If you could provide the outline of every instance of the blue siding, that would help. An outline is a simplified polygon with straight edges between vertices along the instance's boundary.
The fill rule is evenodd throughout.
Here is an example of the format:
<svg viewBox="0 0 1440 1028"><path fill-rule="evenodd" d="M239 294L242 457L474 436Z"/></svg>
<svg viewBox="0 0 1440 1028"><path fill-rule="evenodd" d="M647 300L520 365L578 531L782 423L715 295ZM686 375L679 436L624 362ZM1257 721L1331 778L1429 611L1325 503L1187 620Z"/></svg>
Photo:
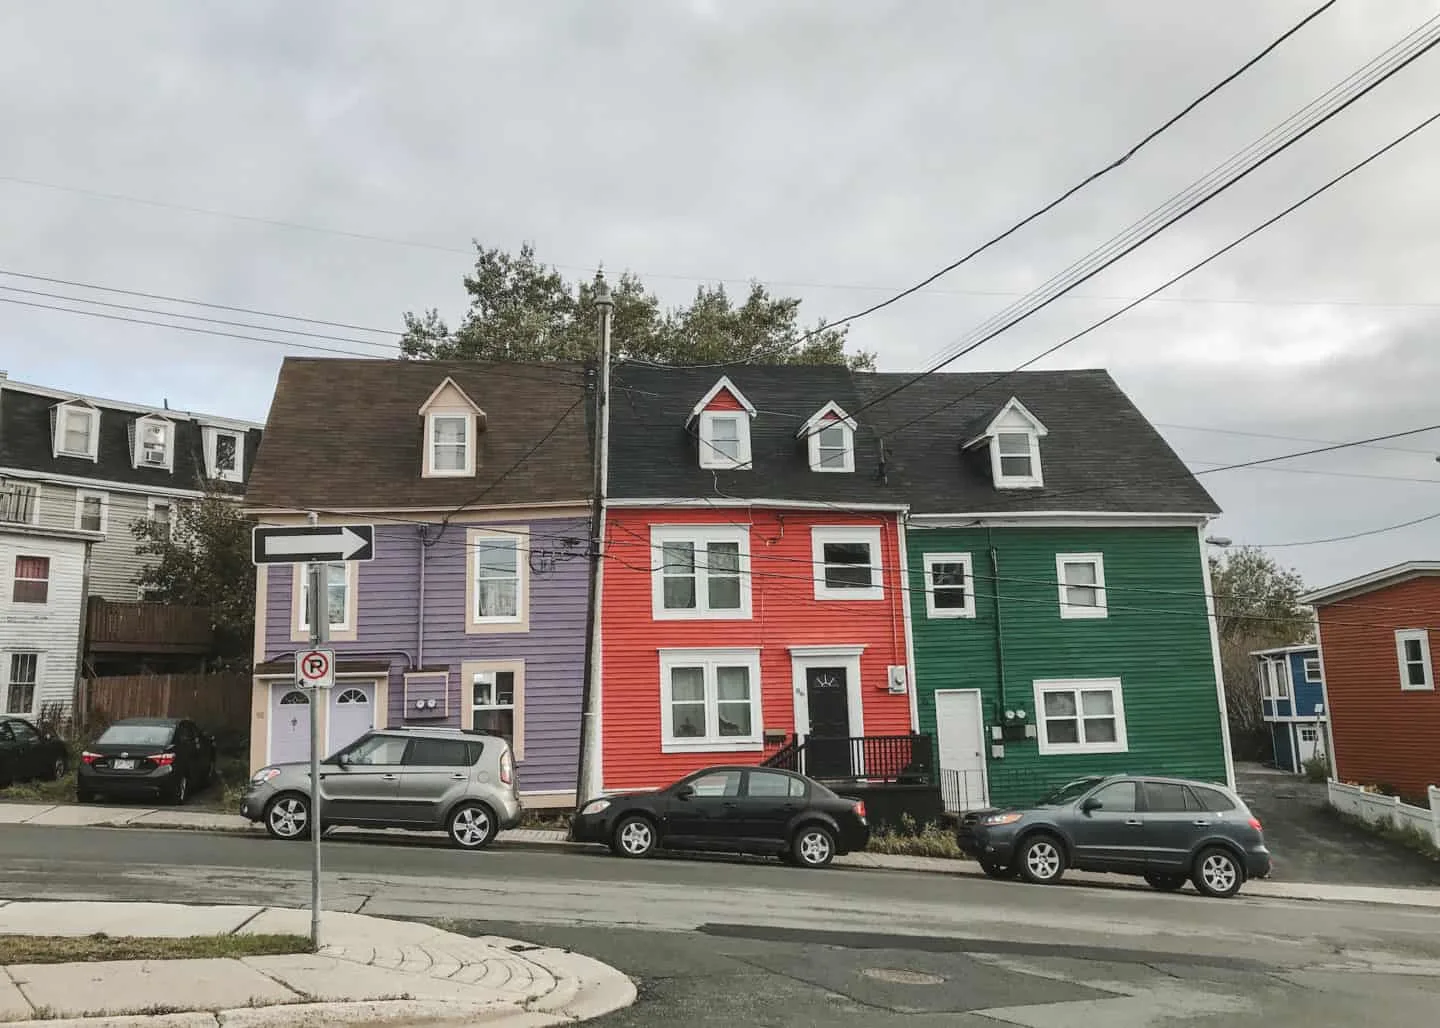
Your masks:
<svg viewBox="0 0 1440 1028"><path fill-rule="evenodd" d="M1289 771L1297 771L1292 743L1292 725L1288 722L1275 723L1270 726L1274 745L1275 763L1277 767Z"/></svg>
<svg viewBox="0 0 1440 1028"><path fill-rule="evenodd" d="M1319 659L1319 648L1295 652L1290 655L1291 671L1294 684L1295 714L1300 717L1314 717L1318 706L1323 714L1323 689L1320 682L1306 683L1304 666L1306 659Z"/></svg>

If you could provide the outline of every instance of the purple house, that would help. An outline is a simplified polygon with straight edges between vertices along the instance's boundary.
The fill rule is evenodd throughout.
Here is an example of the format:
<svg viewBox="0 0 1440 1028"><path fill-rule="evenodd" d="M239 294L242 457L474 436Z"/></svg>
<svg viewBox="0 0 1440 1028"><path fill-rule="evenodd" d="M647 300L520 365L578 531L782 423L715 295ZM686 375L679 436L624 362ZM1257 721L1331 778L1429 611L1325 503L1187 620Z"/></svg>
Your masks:
<svg viewBox="0 0 1440 1028"><path fill-rule="evenodd" d="M587 561L591 478L586 371L580 365L308 359L287 358L281 370L262 445L246 491L246 508L261 524L302 525L311 511L324 523L374 523L376 556L370 562L331 565L327 590L331 644L337 652L337 683L318 713L327 754L375 726L479 727L509 737L516 755L521 793L530 807L572 805L575 799L589 579ZM293 654L309 641L303 565L260 567L257 583L251 767L308 757L311 712L307 694L295 687Z"/></svg>

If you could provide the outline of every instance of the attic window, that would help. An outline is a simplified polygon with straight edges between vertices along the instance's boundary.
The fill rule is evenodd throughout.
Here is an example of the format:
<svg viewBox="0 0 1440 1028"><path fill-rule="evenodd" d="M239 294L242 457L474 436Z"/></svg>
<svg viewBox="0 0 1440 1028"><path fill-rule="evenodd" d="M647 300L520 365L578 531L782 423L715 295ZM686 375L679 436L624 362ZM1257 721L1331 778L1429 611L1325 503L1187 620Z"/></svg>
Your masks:
<svg viewBox="0 0 1440 1028"><path fill-rule="evenodd" d="M462 415L445 415L438 414L430 416L431 441L431 473L437 475L463 475L469 473L470 461L469 417Z"/></svg>
<svg viewBox="0 0 1440 1028"><path fill-rule="evenodd" d="M997 489L1022 488L1040 488L1044 485L1040 453L1040 439L1047 434L1046 428L1017 398L1013 397L1001 407L972 426L972 436L964 445L964 449L977 449L982 445L988 446L993 482Z"/></svg>
<svg viewBox="0 0 1440 1028"><path fill-rule="evenodd" d="M133 465L138 468L173 469L174 426L169 420L157 417L145 417L137 420L134 426L133 453Z"/></svg>
<svg viewBox="0 0 1440 1028"><path fill-rule="evenodd" d="M54 432L54 451L56 456L81 457L96 461L98 454L99 411L93 407L76 404L61 404L56 409Z"/></svg>
<svg viewBox="0 0 1440 1028"><path fill-rule="evenodd" d="M477 459L477 435L486 425L486 415L452 378L446 377L436 388L418 412L424 420L422 477L473 477L476 471Z"/></svg>
<svg viewBox="0 0 1440 1028"><path fill-rule="evenodd" d="M749 469L752 465L750 422L757 411L729 380L723 376L692 409L690 421L698 420L698 463L701 468L714 470Z"/></svg>
<svg viewBox="0 0 1440 1028"><path fill-rule="evenodd" d="M1038 477L1038 437L1028 432L1000 432L995 437L996 455L999 465L999 478L1007 480L1022 480L1027 482Z"/></svg>
<svg viewBox="0 0 1440 1028"><path fill-rule="evenodd" d="M242 482L244 475L244 433L207 425L204 430L204 445L208 477L229 482Z"/></svg>
<svg viewBox="0 0 1440 1028"><path fill-rule="evenodd" d="M812 471L845 473L854 471L854 438L855 422L837 404L830 402L802 425L797 435L807 440L809 455L809 466Z"/></svg>

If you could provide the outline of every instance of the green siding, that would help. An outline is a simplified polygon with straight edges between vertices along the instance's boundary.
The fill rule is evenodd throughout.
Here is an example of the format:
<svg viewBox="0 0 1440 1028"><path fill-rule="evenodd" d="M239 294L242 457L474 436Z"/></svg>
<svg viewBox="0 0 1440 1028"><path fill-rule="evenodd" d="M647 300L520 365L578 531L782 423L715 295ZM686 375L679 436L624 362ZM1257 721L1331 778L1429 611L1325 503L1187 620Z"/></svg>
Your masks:
<svg viewBox="0 0 1440 1028"><path fill-rule="evenodd" d="M980 689L985 722L990 800L996 804L1029 802L1054 785L1092 772L1163 774L1224 782L1226 778L1222 720L1219 709L1199 537L1195 527L1090 529L1084 528L911 529L907 532L920 731L935 733L935 689ZM1034 682L1038 679L1120 678L1129 750L1113 754L1040 754L1037 739L1006 740L1004 758L989 758L990 730L1005 709L1024 709L1036 725ZM970 553L974 564L976 603L974 619L930 619L927 614L923 560L927 553ZM1056 553L1102 552L1109 616L1095 619L1062 619L1059 610ZM1001 688L996 640L997 606L1003 638L1004 684ZM998 559L999 575L991 571L991 547Z"/></svg>

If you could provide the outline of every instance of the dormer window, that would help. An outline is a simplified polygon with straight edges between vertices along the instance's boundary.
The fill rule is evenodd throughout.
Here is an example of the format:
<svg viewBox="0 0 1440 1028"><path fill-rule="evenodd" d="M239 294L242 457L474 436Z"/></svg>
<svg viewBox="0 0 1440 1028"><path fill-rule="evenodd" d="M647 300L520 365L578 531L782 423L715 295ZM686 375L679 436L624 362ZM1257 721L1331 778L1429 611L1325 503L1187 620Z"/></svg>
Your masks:
<svg viewBox="0 0 1440 1028"><path fill-rule="evenodd" d="M478 432L485 428L486 415L453 380L447 377L432 393L419 412L424 419L424 446L422 477L473 477L477 464Z"/></svg>
<svg viewBox="0 0 1440 1028"><path fill-rule="evenodd" d="M204 426L204 448L207 472L210 478L228 482L242 482L244 478L244 435L242 431L212 426Z"/></svg>
<svg viewBox="0 0 1440 1028"><path fill-rule="evenodd" d="M53 445L55 456L65 456L96 460L98 456L99 412L97 408L81 402L61 403L54 409L53 430L54 434Z"/></svg>
<svg viewBox="0 0 1440 1028"><path fill-rule="evenodd" d="M169 471L173 468L174 424L163 417L144 417L137 420L133 427L133 465L138 468L152 468Z"/></svg>
<svg viewBox="0 0 1440 1028"><path fill-rule="evenodd" d="M855 422L837 404L830 402L802 425L797 435L807 440L809 456L809 466L812 471L845 473L854 471L854 438Z"/></svg>
<svg viewBox="0 0 1440 1028"><path fill-rule="evenodd" d="M698 419L697 436L699 449L698 462L701 468L715 470L749 469L752 465L750 423L756 413L755 409L726 376L722 377L691 411L690 423Z"/></svg>
<svg viewBox="0 0 1440 1028"><path fill-rule="evenodd" d="M988 448L993 483L997 489L1024 488L1042 488L1043 482L1039 440L1047 434L1045 427L1018 399L1012 397L1007 403L975 424L972 437L963 445L966 450L978 450L982 445Z"/></svg>

